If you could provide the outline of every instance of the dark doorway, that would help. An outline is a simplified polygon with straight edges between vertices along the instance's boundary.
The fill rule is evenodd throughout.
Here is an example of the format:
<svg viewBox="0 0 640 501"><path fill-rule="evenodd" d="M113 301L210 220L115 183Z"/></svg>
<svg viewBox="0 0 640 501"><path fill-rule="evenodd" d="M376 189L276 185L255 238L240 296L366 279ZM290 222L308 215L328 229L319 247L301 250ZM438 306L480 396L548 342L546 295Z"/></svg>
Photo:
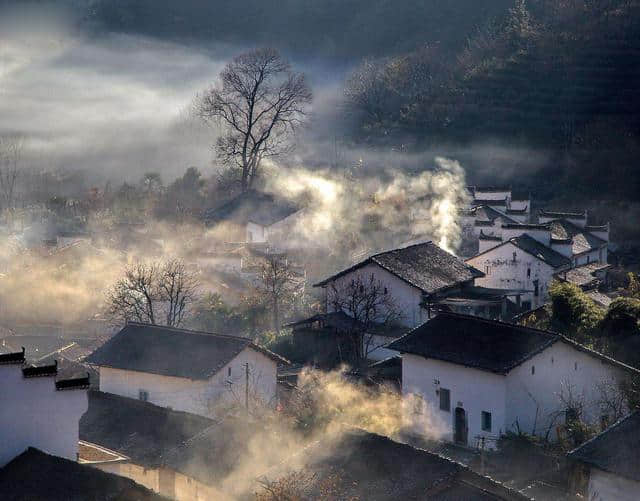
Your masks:
<svg viewBox="0 0 640 501"><path fill-rule="evenodd" d="M455 410L455 418L454 439L455 443L462 445L467 445L467 424L466 413L464 409L458 406Z"/></svg>

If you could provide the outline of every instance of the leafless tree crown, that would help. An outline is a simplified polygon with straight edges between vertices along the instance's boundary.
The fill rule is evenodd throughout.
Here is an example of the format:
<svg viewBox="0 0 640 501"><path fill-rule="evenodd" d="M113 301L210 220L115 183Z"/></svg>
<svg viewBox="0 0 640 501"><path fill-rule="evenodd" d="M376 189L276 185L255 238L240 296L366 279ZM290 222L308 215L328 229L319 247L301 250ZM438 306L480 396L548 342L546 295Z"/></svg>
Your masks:
<svg viewBox="0 0 640 501"><path fill-rule="evenodd" d="M205 121L215 121L224 125L227 131L217 141L217 151L219 158L239 172L242 191L251 187L259 171L261 160L279 155L291 149L290 136L302 122L306 114L306 105L311 101L312 95L303 74L292 72L289 65L275 49L258 49L236 56L222 71L219 84L206 92L199 104L198 113Z"/></svg>
<svg viewBox="0 0 640 501"><path fill-rule="evenodd" d="M356 353L359 359L365 360L369 353L378 347L374 342L376 332L397 324L401 318L401 311L398 307L392 295L385 285L372 274L365 276L358 274L349 281L335 281L328 287L327 296L327 302L331 307L333 311L341 311L353 318L352 333L354 338Z"/></svg>
<svg viewBox="0 0 640 501"><path fill-rule="evenodd" d="M197 298L199 283L196 275L187 269L181 260L170 260L163 263L138 263L129 267L125 270L124 275L107 293L107 301L108 313L114 318L121 321L135 321L154 324L162 324L170 326L180 326L190 311L190 307Z"/></svg>

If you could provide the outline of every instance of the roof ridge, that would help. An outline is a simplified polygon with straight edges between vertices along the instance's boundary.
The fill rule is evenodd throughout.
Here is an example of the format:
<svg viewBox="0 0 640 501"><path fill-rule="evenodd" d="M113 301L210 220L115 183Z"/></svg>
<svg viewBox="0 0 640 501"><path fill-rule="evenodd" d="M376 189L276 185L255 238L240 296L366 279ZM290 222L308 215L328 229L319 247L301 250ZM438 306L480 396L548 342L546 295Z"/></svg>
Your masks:
<svg viewBox="0 0 640 501"><path fill-rule="evenodd" d="M198 330L186 329L178 327L168 326L156 324L152 324L143 322L127 321L125 325L120 331L124 330L127 326L132 325L137 326L163 329L172 331L205 336L213 336L244 340L251 342L253 341L249 338L244 336L239 336L228 334L219 333L203 331Z"/></svg>

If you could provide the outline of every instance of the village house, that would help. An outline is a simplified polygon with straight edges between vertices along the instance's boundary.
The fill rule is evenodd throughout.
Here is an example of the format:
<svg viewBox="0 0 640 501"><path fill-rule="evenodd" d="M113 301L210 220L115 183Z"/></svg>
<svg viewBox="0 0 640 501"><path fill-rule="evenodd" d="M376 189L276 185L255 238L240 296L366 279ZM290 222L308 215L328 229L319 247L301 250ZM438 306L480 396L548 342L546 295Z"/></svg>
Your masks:
<svg viewBox="0 0 640 501"><path fill-rule="evenodd" d="M481 271L485 276L477 278L477 284L484 287L499 289L517 289L523 291L515 301L520 301L520 306L525 310L538 308L548 300L549 287L555 275L570 269L571 265L570 259L542 243L530 235L525 233L498 244L465 261Z"/></svg>
<svg viewBox="0 0 640 501"><path fill-rule="evenodd" d="M99 368L100 386L101 391L150 402L165 407L206 416L214 416L218 408L229 408L245 405L245 395L249 395L252 401L259 401L265 405L274 405L276 400L277 366L286 362L283 358L255 344L246 338L146 324L130 322L117 334L88 357L85 361Z"/></svg>
<svg viewBox="0 0 640 501"><path fill-rule="evenodd" d="M536 308L547 301L549 287L553 279L563 275L571 269L592 264L601 265L603 270L607 263L607 251L609 236L609 225L599 227L587 226L587 213L564 213L541 211L538 224L525 224L504 222L500 221L494 225L482 229L479 235L479 253L465 261L486 273L477 283L485 287L510 289L521 288L528 292L520 297L524 308ZM607 302L605 297L602 301Z"/></svg>
<svg viewBox="0 0 640 501"><path fill-rule="evenodd" d="M106 473L70 460L48 454L30 446L26 451L16 457L0 469L0 491L3 501L32 501L36 500L57 501L88 500L149 501L161 501L165 499L133 481L117 475Z"/></svg>
<svg viewBox="0 0 640 501"><path fill-rule="evenodd" d="M308 478L305 494L308 499L352 499L393 501L406 499L425 500L523 501L529 498L452 460L431 452L400 443L386 437L358 429L349 429L339 435L332 447L327 448L326 443L320 441L306 449L304 453L278 468L269 471L266 476L269 480L276 481L280 478L286 478L291 471L299 471Z"/></svg>
<svg viewBox="0 0 640 501"><path fill-rule="evenodd" d="M402 390L405 395L413 394L423 398L426 404L447 426L445 439L462 445L495 447L497 437L509 431L519 431L554 438L566 422L578 413L585 422L598 425L611 419L608 408L603 401L605 392L633 376L639 375L639 371L554 333L486 319L452 313L442 313L390 344L389 348L402 353Z"/></svg>
<svg viewBox="0 0 640 501"><path fill-rule="evenodd" d="M578 495L591 501L637 501L640 489L640 411L636 410L591 439L569 453L568 457L573 465L570 477L570 493Z"/></svg>
<svg viewBox="0 0 640 501"><path fill-rule="evenodd" d="M332 311L331 297L332 291L342 289L355 278L372 276L384 286L386 291L392 296L395 306L401 314L399 323L408 327L419 325L429 318L429 306L437 303L444 297L455 296L472 287L476 279L483 276L481 272L431 242L425 242L372 255L364 260L323 280L314 286L324 288L326 309L328 313Z"/></svg>
<svg viewBox="0 0 640 501"><path fill-rule="evenodd" d="M206 501L226 498L220 490L223 481L244 458L251 457L251 438L262 429L233 417L215 420L188 413L157 406L151 403L92 390L89 394L89 409L80 421L80 462L103 471L127 477L167 498L186 501Z"/></svg>
<svg viewBox="0 0 640 501"><path fill-rule="evenodd" d="M302 213L301 208L289 201L272 194L252 190L248 190L219 207L205 210L204 218L205 224L210 227L222 225L231 231L226 232L234 237L237 241L251 243L269 243L280 248L286 248L293 229Z"/></svg>
<svg viewBox="0 0 640 501"><path fill-rule="evenodd" d="M0 409L0 468L30 447L36 448L49 454L76 461L78 449L78 421L87 408L87 389L89 385L88 377L56 380L57 374L57 364L42 366L26 366L25 352L0 354L0 394L2 398Z"/></svg>

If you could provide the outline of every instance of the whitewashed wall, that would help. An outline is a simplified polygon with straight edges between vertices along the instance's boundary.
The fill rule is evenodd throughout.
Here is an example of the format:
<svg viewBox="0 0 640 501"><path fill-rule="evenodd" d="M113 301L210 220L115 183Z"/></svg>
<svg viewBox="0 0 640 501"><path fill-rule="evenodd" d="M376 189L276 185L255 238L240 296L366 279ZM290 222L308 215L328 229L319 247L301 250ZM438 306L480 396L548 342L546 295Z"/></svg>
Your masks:
<svg viewBox="0 0 640 501"><path fill-rule="evenodd" d="M500 201L511 198L511 190L495 191L490 191L474 190L474 194L475 198L482 200L495 200Z"/></svg>
<svg viewBox="0 0 640 501"><path fill-rule="evenodd" d="M87 391L82 389L61 391L55 390L55 377L23 378L21 365L13 364L0 366L0 467L31 446L53 455L75 461L78 453L79 421L88 408Z"/></svg>
<svg viewBox="0 0 640 501"><path fill-rule="evenodd" d="M245 380L245 364L249 362L249 389L252 399L257 396L266 403L275 405L277 381L277 365L272 359L253 349L248 347L209 380L192 380L185 378L165 376L142 372L100 367L100 390L106 392L131 398L138 399L140 390L148 391L148 401L156 405L210 417L214 416L217 405L227 406L244 402Z"/></svg>
<svg viewBox="0 0 640 501"><path fill-rule="evenodd" d="M617 388L617 382L628 376L624 370L575 349L563 342L556 342L553 346L545 350L511 371L507 378L507 427L512 429L517 420L521 430L529 433L533 433L537 410L537 420L534 431L542 436L551 422L552 414L564 408L559 395L567 395L570 387L573 394L585 403L585 420L598 425L603 412L599 404L602 395L599 389L605 381ZM560 425L564 424L564 415L556 423ZM536 367L533 375L531 367Z"/></svg>
<svg viewBox="0 0 640 501"><path fill-rule="evenodd" d="M600 470L592 467L588 487L588 501L636 501L640 494L640 482L635 481Z"/></svg>
<svg viewBox="0 0 640 501"><path fill-rule="evenodd" d="M517 289L534 290L534 280L539 280L539 293L537 297L532 292L521 295L521 301L531 301L531 308L536 308L544 304L548 297L548 289L552 281L554 273L559 270L552 267L520 249L511 243L507 243L483 254L470 258L466 262L485 273L485 277L477 278L474 284L485 287L503 289ZM513 259L514 252L517 257Z"/></svg>
<svg viewBox="0 0 640 501"><path fill-rule="evenodd" d="M362 277L362 282L367 283L371 274L384 286L387 287L389 294L391 294L396 306L402 313L402 317L399 322L409 327L414 327L421 324L427 320L427 312L420 305L422 298L422 293L421 291L375 264L371 263L359 269L355 270L340 277L335 280L337 290L339 291L348 286L350 282L358 276ZM333 312L332 304L327 304L327 312ZM326 286L326 293L331 295L331 285Z"/></svg>
<svg viewBox="0 0 640 501"><path fill-rule="evenodd" d="M551 237L551 233L549 229L539 228L521 228L515 227L502 228L502 237L503 241L526 234L546 246L550 246Z"/></svg>
<svg viewBox="0 0 640 501"><path fill-rule="evenodd" d="M480 370L405 353L402 357L402 390L404 395L418 394L423 397L433 413L444 423L443 440L453 441L455 421L455 407L461 407L466 411L468 430L468 445L476 447L477 437L497 436L505 431L506 377ZM441 388L450 389L450 412L440 410L440 396L435 392ZM492 432L482 431L481 422L481 411L492 412ZM495 442L487 440L486 447L495 447Z"/></svg>

